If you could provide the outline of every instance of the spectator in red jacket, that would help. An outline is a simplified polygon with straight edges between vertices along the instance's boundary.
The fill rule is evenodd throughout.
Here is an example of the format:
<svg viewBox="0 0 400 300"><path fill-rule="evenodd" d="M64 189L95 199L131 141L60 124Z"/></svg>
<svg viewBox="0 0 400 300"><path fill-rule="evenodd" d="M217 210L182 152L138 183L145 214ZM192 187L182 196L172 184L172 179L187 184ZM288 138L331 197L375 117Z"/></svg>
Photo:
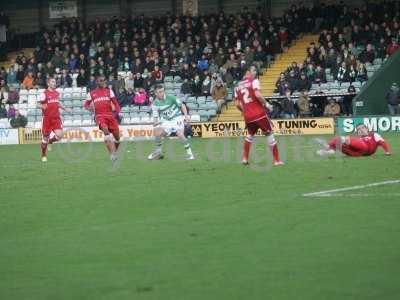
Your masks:
<svg viewBox="0 0 400 300"><path fill-rule="evenodd" d="M391 55L396 52L399 48L399 44L398 44L396 39L394 38L392 38L392 41L387 48L387 54Z"/></svg>

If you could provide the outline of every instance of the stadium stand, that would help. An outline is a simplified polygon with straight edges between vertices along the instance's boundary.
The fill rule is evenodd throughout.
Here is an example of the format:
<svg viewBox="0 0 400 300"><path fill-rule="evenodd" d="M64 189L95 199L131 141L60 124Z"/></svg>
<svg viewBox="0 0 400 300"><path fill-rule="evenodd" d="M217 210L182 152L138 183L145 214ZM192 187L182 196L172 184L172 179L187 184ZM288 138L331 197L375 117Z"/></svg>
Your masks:
<svg viewBox="0 0 400 300"><path fill-rule="evenodd" d="M263 75L263 95L275 97L278 110L280 101L278 95L285 95L289 89L295 100L305 88L313 96L318 89L327 94L347 94L351 85L357 93L362 86L380 67L383 61L398 49L399 29L394 2L388 2L380 13L372 14L374 7L350 8L343 4L308 8L294 5L279 19L266 19L259 11L229 15L222 13L202 16L198 18L165 16L161 17L148 17L140 16L128 18L100 20L87 24L78 19L64 20L53 28L38 34L36 48L10 55L8 64L3 66L0 76L3 80L1 101L7 106L12 104L19 113L28 117L28 127L40 127L41 112L36 107L37 95L45 88L46 78L56 76L63 104L73 109L73 115L63 114L65 126L93 125L92 115L82 109L82 104L88 90L94 86L94 78L98 75L106 75L122 107L123 124L150 122L150 107L145 105L136 106L133 99L139 88L143 88L150 96L152 84L163 81L167 92L181 97L186 103L193 121L207 121L216 117L221 109L211 95L217 80L222 80L228 89L226 101L232 100L234 83L242 77L244 68L250 64L256 64ZM228 104L227 108L223 108L219 120L228 120L239 117L232 104ZM19 100L8 101L9 88L19 89ZM283 76L277 83L275 93L272 93L276 78L283 70ZM304 63L288 64L305 56ZM321 32L319 36L306 34L311 31ZM33 79L26 75L32 72Z"/></svg>

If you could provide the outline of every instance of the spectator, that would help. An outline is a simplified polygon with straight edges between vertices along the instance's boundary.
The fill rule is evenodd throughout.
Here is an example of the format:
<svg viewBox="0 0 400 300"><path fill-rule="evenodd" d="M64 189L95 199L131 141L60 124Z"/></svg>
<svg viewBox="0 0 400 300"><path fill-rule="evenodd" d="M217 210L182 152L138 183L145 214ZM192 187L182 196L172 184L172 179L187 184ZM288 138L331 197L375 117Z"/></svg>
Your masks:
<svg viewBox="0 0 400 300"><path fill-rule="evenodd" d="M200 79L199 75L195 75L194 81L193 84L193 93L196 97L201 95L202 93L202 83Z"/></svg>
<svg viewBox="0 0 400 300"><path fill-rule="evenodd" d="M34 81L35 79L33 75L33 72L28 72L28 73L25 77L22 83L22 87L26 89L30 89L34 88Z"/></svg>
<svg viewBox="0 0 400 300"><path fill-rule="evenodd" d="M297 104L299 111L299 116L302 117L309 117L310 115L310 101L307 90L302 90L298 100Z"/></svg>
<svg viewBox="0 0 400 300"><path fill-rule="evenodd" d="M59 76L57 81L58 86L65 88L73 86L72 85L72 79L70 75L69 74L67 69L63 69L62 72L62 73L60 77Z"/></svg>
<svg viewBox="0 0 400 300"><path fill-rule="evenodd" d="M10 104L9 107L7 114L7 118L10 119L15 119L17 115L17 111L13 105L14 104Z"/></svg>
<svg viewBox="0 0 400 300"><path fill-rule="evenodd" d="M350 82L352 82L356 81L357 77L357 72L354 66L354 65L351 64L349 68L348 74L348 78Z"/></svg>
<svg viewBox="0 0 400 300"><path fill-rule="evenodd" d="M347 67L345 62L342 62L340 67L339 68L336 76L336 80L338 80L340 82L344 82L348 81L349 77L348 76L348 72Z"/></svg>
<svg viewBox="0 0 400 300"><path fill-rule="evenodd" d="M139 88L135 95L133 99L133 104L140 106L143 106L148 105L148 96L144 88Z"/></svg>
<svg viewBox="0 0 400 300"><path fill-rule="evenodd" d="M43 72L38 72L36 76L35 83L36 86L40 88L45 88L47 85L47 80L45 74L41 73Z"/></svg>
<svg viewBox="0 0 400 300"><path fill-rule="evenodd" d="M289 76L287 80L287 81L289 88L292 93L297 90L298 90L298 80L296 76L296 74L294 70L292 70L289 72ZM308 84L306 80L305 82L307 84Z"/></svg>
<svg viewBox="0 0 400 300"><path fill-rule="evenodd" d="M396 38L392 38L391 42L387 48L386 53L389 55L391 55L395 53L399 48L398 42L397 42Z"/></svg>
<svg viewBox="0 0 400 300"><path fill-rule="evenodd" d="M320 84L321 83L326 83L326 76L325 71L319 64L316 68L314 75L314 81L312 82Z"/></svg>
<svg viewBox="0 0 400 300"><path fill-rule="evenodd" d="M181 86L180 92L181 94L186 96L192 94L192 85L191 81L190 81L186 78L185 78Z"/></svg>
<svg viewBox="0 0 400 300"><path fill-rule="evenodd" d="M352 106L352 101L355 96L356 95L345 95L343 98L343 114L346 116L351 116L353 111ZM357 93L356 92L355 87L352 85L351 84L348 88L347 92L353 94Z"/></svg>
<svg viewBox="0 0 400 300"><path fill-rule="evenodd" d="M115 94L116 96L117 101L121 107L131 104L132 100L132 97L129 97L127 91L122 87L120 87L119 90L117 90Z"/></svg>
<svg viewBox="0 0 400 300"><path fill-rule="evenodd" d="M94 75L90 75L90 77L88 87L89 91L90 91L96 88L96 79Z"/></svg>
<svg viewBox="0 0 400 300"><path fill-rule="evenodd" d="M140 88L144 88L144 80L141 75L140 73L136 73L134 80L134 88L136 89Z"/></svg>
<svg viewBox="0 0 400 300"><path fill-rule="evenodd" d="M76 81L77 81L77 86L80 87L86 87L88 85L88 81L85 70L86 69L82 68L79 70L79 74Z"/></svg>
<svg viewBox="0 0 400 300"><path fill-rule="evenodd" d="M168 57L166 57L163 62L161 66L160 70L162 74L162 82L164 79L164 77L169 75L170 71L169 61Z"/></svg>
<svg viewBox="0 0 400 300"><path fill-rule="evenodd" d="M305 73L301 73L300 78L297 82L297 83L296 87L298 91L307 90L309 90L311 86L311 85L308 79L307 78Z"/></svg>
<svg viewBox="0 0 400 300"><path fill-rule="evenodd" d="M310 101L310 111L313 117L319 117L323 115L324 111L327 101L327 97L321 95L324 95L324 92L322 91L320 86L317 86L316 90L314 94L314 95L318 97L312 97Z"/></svg>
<svg viewBox="0 0 400 300"><path fill-rule="evenodd" d="M0 103L0 119L3 118L7 118L7 111L4 104Z"/></svg>
<svg viewBox="0 0 400 300"><path fill-rule="evenodd" d="M375 53L373 48L371 44L367 44L366 48L360 55L360 60L364 63L370 63L372 64L375 58Z"/></svg>
<svg viewBox="0 0 400 300"><path fill-rule="evenodd" d="M368 80L368 75L367 70L364 64L363 63L359 63L357 69L357 77L356 77L358 81L363 82Z"/></svg>
<svg viewBox="0 0 400 300"><path fill-rule="evenodd" d="M7 84L10 85L14 85L18 83L17 76L18 65L12 65L9 69L7 73Z"/></svg>
<svg viewBox="0 0 400 300"><path fill-rule="evenodd" d="M8 102L9 98L9 92L8 94L7 90L5 86L1 86L3 87L0 87L0 104L4 104Z"/></svg>
<svg viewBox="0 0 400 300"><path fill-rule="evenodd" d="M227 90L222 81L222 79L218 79L216 84L212 90L212 96L213 98L216 102L218 106L218 112L220 112L222 107L226 102L227 92Z"/></svg>
<svg viewBox="0 0 400 300"><path fill-rule="evenodd" d="M152 81L156 84L158 83L162 83L163 81L163 73L158 65L157 64L154 68L153 72L151 74Z"/></svg>
<svg viewBox="0 0 400 300"><path fill-rule="evenodd" d="M202 55L200 60L198 60L197 65L198 70L201 72L206 71L204 70L208 70L209 66L209 62L207 58L206 59L206 55L202 54L204 55Z"/></svg>
<svg viewBox="0 0 400 300"><path fill-rule="evenodd" d="M387 94L386 93L386 98L390 115L396 115L400 114L400 90L396 82L394 82L391 87Z"/></svg>
<svg viewBox="0 0 400 300"><path fill-rule="evenodd" d="M324 114L324 116L329 117L334 117L339 115L340 113L340 105L337 103L336 102L334 98L328 98L328 103L325 107Z"/></svg>
<svg viewBox="0 0 400 300"><path fill-rule="evenodd" d="M18 103L19 99L19 94L14 86L10 86L8 94L8 99L7 103L10 104L14 104Z"/></svg>
<svg viewBox="0 0 400 300"><path fill-rule="evenodd" d="M134 89L134 77L132 72L128 72L128 76L124 79L125 81L125 88L126 90L130 89Z"/></svg>
<svg viewBox="0 0 400 300"><path fill-rule="evenodd" d="M151 84L152 86L152 78L150 76L149 72L145 68L143 75L142 73L143 83L143 88L147 91L151 90L150 89Z"/></svg>
<svg viewBox="0 0 400 300"><path fill-rule="evenodd" d="M291 97L291 92L289 91L287 91L285 97L282 101L282 117L286 119L291 119L295 118L295 112L294 101Z"/></svg>
<svg viewBox="0 0 400 300"><path fill-rule="evenodd" d="M207 75L203 81L201 88L201 94L204 96L210 96L211 92L211 79L209 75Z"/></svg>

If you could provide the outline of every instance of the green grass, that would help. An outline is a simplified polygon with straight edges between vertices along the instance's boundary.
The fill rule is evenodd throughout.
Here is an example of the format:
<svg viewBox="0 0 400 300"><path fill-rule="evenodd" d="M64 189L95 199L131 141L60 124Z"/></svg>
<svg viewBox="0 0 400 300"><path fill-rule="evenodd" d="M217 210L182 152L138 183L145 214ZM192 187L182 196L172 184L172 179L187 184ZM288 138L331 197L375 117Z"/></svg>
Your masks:
<svg viewBox="0 0 400 300"><path fill-rule="evenodd" d="M211 300L305 299L309 300L352 299L373 300L400 299L400 185L396 184L345 192L329 197L302 197L306 193L400 178L399 139L394 135L388 137L394 156L386 157L380 152L377 156L352 159L340 156L322 159L316 157L309 138L279 138L286 165L279 168L270 168L269 154L259 142L256 153L262 158L250 168L239 164L240 140L193 140L193 148L198 160L189 162L183 161L181 145L172 141L166 145L176 149L177 157L151 162L144 160L151 148L151 143L125 143L120 163L112 167L102 144L54 145L47 164L40 163L38 145L0 146L0 300L47 299L101 299Z"/></svg>

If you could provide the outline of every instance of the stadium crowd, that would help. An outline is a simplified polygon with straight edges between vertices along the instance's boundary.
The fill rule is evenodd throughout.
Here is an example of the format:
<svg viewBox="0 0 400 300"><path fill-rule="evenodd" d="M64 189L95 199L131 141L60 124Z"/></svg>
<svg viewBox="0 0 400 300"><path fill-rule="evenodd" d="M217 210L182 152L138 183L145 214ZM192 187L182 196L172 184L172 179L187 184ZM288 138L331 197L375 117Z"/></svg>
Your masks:
<svg viewBox="0 0 400 300"><path fill-rule="evenodd" d="M308 8L301 3L292 6L281 18L273 19L265 18L260 11L251 12L246 8L236 15L226 15L223 11L217 14L195 17L175 17L168 14L162 17L133 16L128 18L100 20L87 24L78 19L64 20L50 30L44 29L38 34L36 48L31 58L20 53L7 71L4 67L0 71L0 105L18 103L18 88L44 88L49 77L56 77L59 87L94 87L96 75L104 75L113 89L121 106L130 105L148 105L151 85L164 81L165 77L180 77L182 81L180 93L184 95L211 96L221 106L225 103L229 88L243 76L244 68L254 63L260 71L302 33L322 31L318 45L310 45L307 59L302 63L294 62L277 82L277 91L286 97L280 101L279 108L274 117L294 117L298 115L335 115L341 112L351 114L351 97L344 101L345 105L337 112L321 107L321 96L314 107L308 93L313 83L326 83L326 70L330 68L333 78L339 82L365 81L369 77L365 67L377 58L384 59L398 49L400 34L398 15L394 2L387 2L378 9L372 4L359 8L351 9L343 3L335 5L321 5ZM299 101L293 101L292 94L297 91L301 93ZM119 74L126 71L126 78ZM355 88L350 86L349 91Z"/></svg>
<svg viewBox="0 0 400 300"><path fill-rule="evenodd" d="M382 3L370 3L361 8L355 8L351 10L346 5L341 5L323 10L323 18L316 21L321 22L322 30L317 44L312 43L307 51L307 59L303 62L293 62L286 72L280 74L280 77L276 83L276 92L285 97L281 103L276 105L276 110L282 111L285 116L293 117L297 115L334 116L341 114L352 115L352 94L342 97L336 102L335 98L320 97L324 92L317 88L313 94L319 97L311 97L308 92L313 85L321 85L329 81L334 82L339 87L343 84L347 89L347 93L356 93L355 82L362 83L368 80L368 67L375 63L379 65L398 49L400 37L399 8L394 1L386 1ZM291 95L296 92L301 94L297 102Z"/></svg>

